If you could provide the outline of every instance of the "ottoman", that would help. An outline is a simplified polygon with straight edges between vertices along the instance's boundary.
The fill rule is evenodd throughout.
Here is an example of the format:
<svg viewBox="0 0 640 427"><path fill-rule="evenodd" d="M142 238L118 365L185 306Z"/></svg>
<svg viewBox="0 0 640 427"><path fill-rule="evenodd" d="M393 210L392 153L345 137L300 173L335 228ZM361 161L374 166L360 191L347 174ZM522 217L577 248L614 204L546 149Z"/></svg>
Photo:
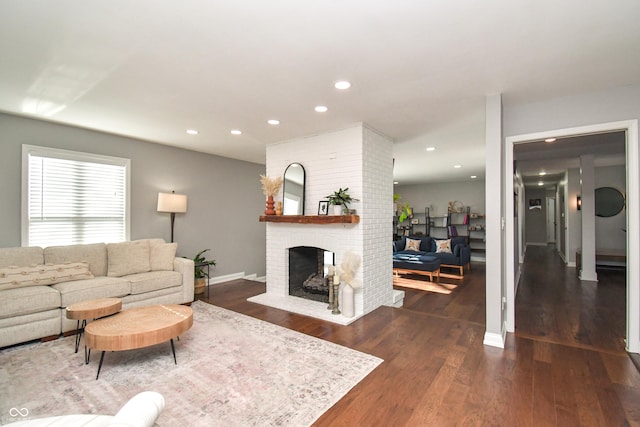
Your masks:
<svg viewBox="0 0 640 427"><path fill-rule="evenodd" d="M405 252L393 255L393 270L396 275L409 273L425 275L429 277L430 281L434 281L433 278L435 275L436 281L439 281L441 261L437 257L419 254L408 254Z"/></svg>

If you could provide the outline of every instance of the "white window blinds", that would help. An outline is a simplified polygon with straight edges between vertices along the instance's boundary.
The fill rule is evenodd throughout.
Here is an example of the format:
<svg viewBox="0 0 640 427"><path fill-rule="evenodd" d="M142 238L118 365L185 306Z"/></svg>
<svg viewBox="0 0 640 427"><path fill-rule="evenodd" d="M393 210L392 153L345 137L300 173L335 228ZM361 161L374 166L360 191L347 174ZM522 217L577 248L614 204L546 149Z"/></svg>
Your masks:
<svg viewBox="0 0 640 427"><path fill-rule="evenodd" d="M23 166L27 166L26 185L23 181L23 194L26 187L27 201L23 200L23 246L44 246L80 244L103 242L120 242L128 239L129 233L128 218L129 160L125 159L24 145L23 150Z"/></svg>

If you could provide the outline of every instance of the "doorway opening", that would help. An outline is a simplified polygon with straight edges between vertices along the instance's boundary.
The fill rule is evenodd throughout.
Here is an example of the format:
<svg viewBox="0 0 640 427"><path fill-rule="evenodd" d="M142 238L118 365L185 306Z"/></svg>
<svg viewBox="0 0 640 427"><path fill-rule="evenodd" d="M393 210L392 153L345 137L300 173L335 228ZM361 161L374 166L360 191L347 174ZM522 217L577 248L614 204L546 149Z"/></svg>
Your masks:
<svg viewBox="0 0 640 427"><path fill-rule="evenodd" d="M625 150L627 211L626 247L627 259L637 259L640 249L637 239L631 238L638 235L638 225L640 217L640 210L638 199L640 184L638 180L640 165L638 153L638 120L610 123L529 134L506 138L505 161L505 177L512 177L517 168L514 161L516 145L521 144L525 146L533 141L543 141L547 138L553 138L585 136L615 132L625 132ZM513 227L517 220L519 228L523 226L522 222L514 218L515 208L509 197L506 197L505 230L507 244L505 248L505 260L517 260L512 263L506 261L506 289L505 294L507 302L506 331L515 332L515 295L520 263L514 243L515 235L520 232ZM638 278L640 277L640 267L628 261L626 275L626 297L627 301L626 326L626 338L627 352L640 352L640 286ZM560 217L560 225L565 228L556 236L563 248L562 254L568 258L575 246L571 240L571 218L565 218L577 202L576 195L570 198L571 192L566 189L560 194L563 200L565 217ZM518 189L512 180L505 180L505 190L507 195L512 194ZM523 205L517 211L522 212ZM525 241L519 244L527 246Z"/></svg>

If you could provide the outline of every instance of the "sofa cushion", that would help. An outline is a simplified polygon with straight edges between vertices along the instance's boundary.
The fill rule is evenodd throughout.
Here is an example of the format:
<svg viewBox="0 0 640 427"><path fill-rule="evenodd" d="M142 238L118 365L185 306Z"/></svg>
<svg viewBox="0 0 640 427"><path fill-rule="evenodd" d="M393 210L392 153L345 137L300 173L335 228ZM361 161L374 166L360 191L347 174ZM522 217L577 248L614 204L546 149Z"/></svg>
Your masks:
<svg viewBox="0 0 640 427"><path fill-rule="evenodd" d="M420 251L420 247L421 241L422 240L416 239L407 238L406 241L404 250L407 251Z"/></svg>
<svg viewBox="0 0 640 427"><path fill-rule="evenodd" d="M464 237L453 237L449 240L451 240L451 246L452 248L458 245L460 245L464 246L468 243L466 243L466 238Z"/></svg>
<svg viewBox="0 0 640 427"><path fill-rule="evenodd" d="M438 253L437 255L440 260L442 264L451 265L462 265L459 257L456 257L454 254L450 253Z"/></svg>
<svg viewBox="0 0 640 427"><path fill-rule="evenodd" d="M420 251L427 252L435 252L435 248L434 241L430 236L424 236L420 238L421 242L420 247Z"/></svg>
<svg viewBox="0 0 640 427"><path fill-rule="evenodd" d="M398 240L393 242L394 250L395 251L402 251L405 249L406 243L406 238L407 237L403 236Z"/></svg>
<svg viewBox="0 0 640 427"><path fill-rule="evenodd" d="M60 307L61 300L61 296L56 290L49 286L33 286L0 291L0 318L22 315L44 311Z"/></svg>
<svg viewBox="0 0 640 427"><path fill-rule="evenodd" d="M19 266L40 265L45 263L43 253L43 249L39 247L14 247L12 248L0 248L0 267Z"/></svg>
<svg viewBox="0 0 640 427"><path fill-rule="evenodd" d="M111 243L107 245L108 259L108 270L107 275L111 277L120 277L126 275L150 271L150 265L149 240L139 240L135 241L116 243Z"/></svg>
<svg viewBox="0 0 640 427"><path fill-rule="evenodd" d="M61 303L60 307L65 307L71 304L101 298L120 298L130 293L130 283L126 280L121 278L101 276L90 279L67 282L50 286L61 293Z"/></svg>
<svg viewBox="0 0 640 427"><path fill-rule="evenodd" d="M150 271L173 271L173 262L177 249L177 243L165 243L162 241L158 242L154 240L150 242Z"/></svg>
<svg viewBox="0 0 640 427"><path fill-rule="evenodd" d="M39 265L34 265L26 267L10 267L0 268L0 290L22 287L47 285L69 281L92 278L93 276L89 270L88 264L83 262L78 262L74 263L55 264Z"/></svg>
<svg viewBox="0 0 640 427"><path fill-rule="evenodd" d="M45 263L58 264L69 262L88 262L91 273L95 276L106 276L107 272L107 251L105 243L97 243L93 244L82 244L63 246L52 246L44 249L44 253Z"/></svg>
<svg viewBox="0 0 640 427"><path fill-rule="evenodd" d="M450 238L445 240L437 240L436 243L436 253L452 253L451 246L451 242Z"/></svg>
<svg viewBox="0 0 640 427"><path fill-rule="evenodd" d="M135 274L122 277L130 282L130 294L140 294L160 289L180 286L182 282L182 276L180 273L172 271L153 271L149 272Z"/></svg>

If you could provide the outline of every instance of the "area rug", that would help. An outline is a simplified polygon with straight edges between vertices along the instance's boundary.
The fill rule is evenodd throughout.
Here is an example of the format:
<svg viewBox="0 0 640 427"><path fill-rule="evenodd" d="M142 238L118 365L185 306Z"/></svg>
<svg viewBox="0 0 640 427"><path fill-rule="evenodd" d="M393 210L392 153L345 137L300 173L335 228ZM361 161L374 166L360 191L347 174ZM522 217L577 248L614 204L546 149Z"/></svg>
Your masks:
<svg viewBox="0 0 640 427"><path fill-rule="evenodd" d="M28 412L28 418L78 413L115 414L130 397L144 390L157 391L165 397L166 406L157 422L158 426L305 426L311 424L383 361L379 358L205 303L196 300L192 306L194 313L194 326L175 342L177 361L175 366L169 343L138 350L106 353L99 380L95 380L100 354L92 354L90 363L85 366L82 351L74 355L74 336L48 342L28 344L0 351L0 424L25 419L16 411Z"/></svg>

